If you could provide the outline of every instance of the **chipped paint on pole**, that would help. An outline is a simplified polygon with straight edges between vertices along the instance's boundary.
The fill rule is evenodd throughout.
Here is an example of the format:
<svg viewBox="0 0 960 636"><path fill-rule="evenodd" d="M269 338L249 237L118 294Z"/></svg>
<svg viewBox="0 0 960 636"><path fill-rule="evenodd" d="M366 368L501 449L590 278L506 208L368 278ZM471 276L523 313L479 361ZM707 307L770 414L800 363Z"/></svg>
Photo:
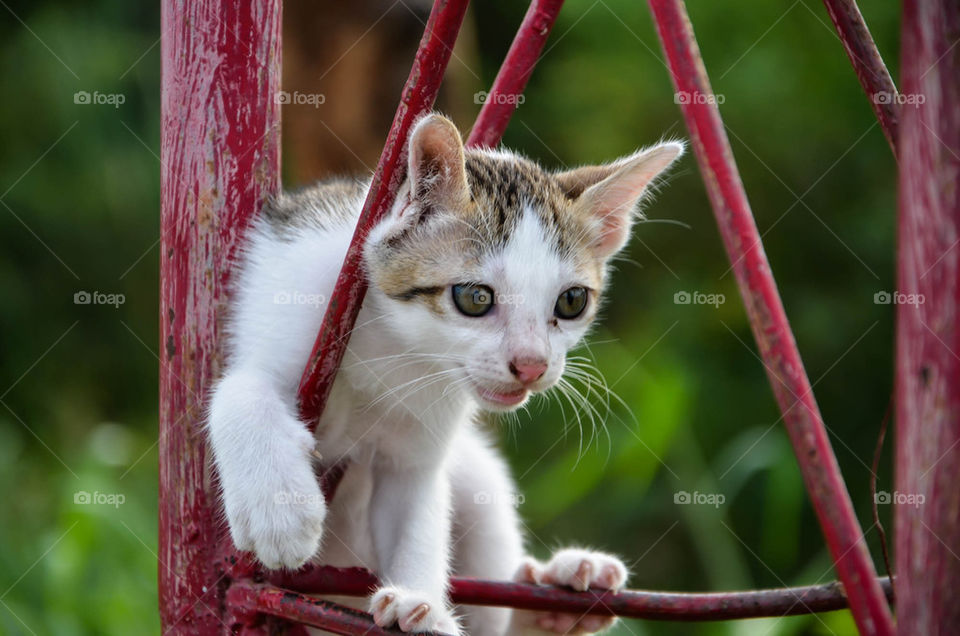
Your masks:
<svg viewBox="0 0 960 636"><path fill-rule="evenodd" d="M279 109L281 0L252 0L248 2L164 0L161 10L162 44L161 147L161 341L159 417L159 598L163 633L208 634L225 630L221 616L222 596L214 553L222 531L203 429L207 392L222 363L218 337L225 314L229 264L248 221L268 195L277 191L279 167Z"/></svg>
<svg viewBox="0 0 960 636"><path fill-rule="evenodd" d="M960 584L960 491L956 484L960 470L960 107L960 46L960 5L954 0L911 0L905 1L902 28L902 86L905 99L901 108L897 294L914 294L923 302L897 305L896 405L896 495L920 504L894 506L897 584L897 614L900 635L955 635L960 625L960 605L955 601Z"/></svg>

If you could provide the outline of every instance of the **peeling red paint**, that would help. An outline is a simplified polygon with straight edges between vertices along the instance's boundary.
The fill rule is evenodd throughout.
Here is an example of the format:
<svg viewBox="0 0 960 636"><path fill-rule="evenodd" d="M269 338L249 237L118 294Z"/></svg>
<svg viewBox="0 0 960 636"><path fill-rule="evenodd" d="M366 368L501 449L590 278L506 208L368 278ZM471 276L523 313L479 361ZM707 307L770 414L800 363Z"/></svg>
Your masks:
<svg viewBox="0 0 960 636"><path fill-rule="evenodd" d="M336 634L363 634L367 636L397 636L407 634L397 629L384 629L377 626L367 614L354 609L262 584L240 583L232 585L227 593L227 601L234 607L291 619ZM435 632L421 632L426 636L434 636Z"/></svg>
<svg viewBox="0 0 960 636"><path fill-rule="evenodd" d="M161 263L161 333L165 354L160 370L160 417L159 586L161 619L165 633L208 634L221 631L219 571L213 555L221 535L215 491L211 488L202 429L205 396L219 366L217 317L224 309L229 260L248 220L268 194L277 190L279 112L273 96L279 90L280 0L254 0L248 3L166 0L162 4L162 74L161 186L162 190L161 241L166 258ZM250 174L265 175L252 181ZM273 60L266 68L261 60Z"/></svg>
<svg viewBox="0 0 960 636"><path fill-rule="evenodd" d="M956 485L960 472L960 197L957 186L960 176L960 59L956 42L960 34L960 7L955 0L905 1L902 28L902 85L905 96L923 96L923 104L905 103L901 108L900 138L898 293L924 298L921 304L897 304L896 425L896 495L911 497L917 505L901 504L894 507L897 584L897 611L900 634L954 635L960 625L960 605L955 601L960 582L960 491Z"/></svg>

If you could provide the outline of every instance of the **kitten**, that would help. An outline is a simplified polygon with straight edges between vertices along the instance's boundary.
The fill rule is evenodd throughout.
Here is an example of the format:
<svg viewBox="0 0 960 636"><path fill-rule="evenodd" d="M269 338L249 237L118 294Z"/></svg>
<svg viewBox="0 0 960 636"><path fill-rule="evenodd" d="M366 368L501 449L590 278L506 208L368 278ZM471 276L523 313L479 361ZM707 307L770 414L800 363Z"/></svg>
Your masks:
<svg viewBox="0 0 960 636"><path fill-rule="evenodd" d="M545 565L524 555L512 481L505 463L474 422L477 410L510 411L556 384L564 372L566 353L581 340L596 315L606 280L609 260L626 244L636 205L652 181L684 151L681 143L667 142L606 165L550 173L510 151L465 149L451 121L433 113L419 120L409 138L408 176L389 215L370 232L363 258L370 286L315 437L297 417L297 388L370 182L332 179L269 203L251 228L236 282L226 373L216 386L211 401L209 432L231 536L238 549L252 551L267 568L297 568L309 560L331 565L369 567L384 584L368 601L376 623L410 632L431 630L477 636L600 631L613 623L609 618L464 607L462 618L455 617L445 593L450 575L620 590L628 578L625 566L612 555L578 549L559 550ZM325 501L313 471L316 451L327 465L346 460L347 470L332 501Z"/></svg>

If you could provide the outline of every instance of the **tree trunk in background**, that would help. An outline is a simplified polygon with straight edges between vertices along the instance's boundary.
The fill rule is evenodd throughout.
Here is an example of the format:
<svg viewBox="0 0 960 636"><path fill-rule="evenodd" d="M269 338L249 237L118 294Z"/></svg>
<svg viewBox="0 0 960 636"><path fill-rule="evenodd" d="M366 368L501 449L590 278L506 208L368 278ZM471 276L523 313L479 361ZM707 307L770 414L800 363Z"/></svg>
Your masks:
<svg viewBox="0 0 960 636"><path fill-rule="evenodd" d="M289 100L283 107L283 141L286 185L297 186L329 175L372 173L379 157L432 4L424 0L394 3L389 0L358 0L347 3L289 0L284 3L283 89ZM473 94L481 84L470 25L465 25L458 40L436 108L448 113L462 126L471 120L478 107L473 105Z"/></svg>
<svg viewBox="0 0 960 636"><path fill-rule="evenodd" d="M960 605L955 598L960 588L960 337L960 111L960 5L954 0L908 0L904 5L902 32L903 105L901 110L898 293L923 295L921 304L910 304L907 296L897 308L897 504L895 512L898 633L908 636L957 634L960 629Z"/></svg>

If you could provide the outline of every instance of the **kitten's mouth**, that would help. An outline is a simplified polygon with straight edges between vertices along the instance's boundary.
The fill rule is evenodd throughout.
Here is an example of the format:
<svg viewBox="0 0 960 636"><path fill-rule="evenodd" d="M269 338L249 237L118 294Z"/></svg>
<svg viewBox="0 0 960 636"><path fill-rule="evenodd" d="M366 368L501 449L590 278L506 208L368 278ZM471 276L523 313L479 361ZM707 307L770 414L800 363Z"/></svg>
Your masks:
<svg viewBox="0 0 960 636"><path fill-rule="evenodd" d="M523 403L527 398L529 392L526 388L521 388L511 391L496 391L476 385L474 386L478 395L484 402L495 405L501 408L510 408L515 407Z"/></svg>

